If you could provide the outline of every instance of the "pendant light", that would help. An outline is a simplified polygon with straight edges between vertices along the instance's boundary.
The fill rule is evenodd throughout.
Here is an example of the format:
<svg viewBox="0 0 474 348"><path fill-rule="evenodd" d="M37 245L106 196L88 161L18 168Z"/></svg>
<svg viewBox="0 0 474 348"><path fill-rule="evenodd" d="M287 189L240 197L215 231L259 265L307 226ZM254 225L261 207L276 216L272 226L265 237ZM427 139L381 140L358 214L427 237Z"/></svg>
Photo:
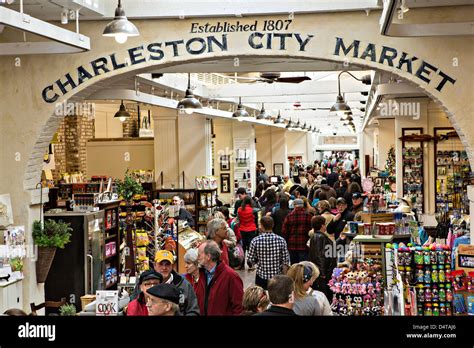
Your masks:
<svg viewBox="0 0 474 348"><path fill-rule="evenodd" d="M196 110L202 109L202 105L194 96L191 89L190 82L190 74L188 74L188 86L186 92L185 98L180 101L177 106L178 109L183 110L187 114L191 114Z"/></svg>
<svg viewBox="0 0 474 348"><path fill-rule="evenodd" d="M280 112L279 110L277 118L274 120L274 124L279 125L285 124L284 123L284 121L281 116Z"/></svg>
<svg viewBox="0 0 474 348"><path fill-rule="evenodd" d="M294 129L298 130L302 130L301 123L300 125L300 121L299 119L295 125L294 124Z"/></svg>
<svg viewBox="0 0 474 348"><path fill-rule="evenodd" d="M250 116L248 112L247 112L241 102L241 97L239 97L239 103L236 111L233 113L232 118L235 118L239 120L239 121L243 121L243 119L251 117Z"/></svg>
<svg viewBox="0 0 474 348"><path fill-rule="evenodd" d="M331 107L330 112L336 112L338 116L342 116L346 113L352 112L351 111L351 109L345 101L341 93L340 82L340 76L344 73L348 74L349 75L355 79L362 82L363 84L370 85L371 83L371 77L370 75L366 75L359 79L348 71L343 71L338 74L338 95L336 99L336 103Z"/></svg>
<svg viewBox="0 0 474 348"><path fill-rule="evenodd" d="M288 123L285 128L290 131L292 131L294 128L293 122L291 120L291 118L290 118Z"/></svg>
<svg viewBox="0 0 474 348"><path fill-rule="evenodd" d="M257 120L267 120L271 119L271 115L269 115L266 111L264 107L264 103L262 103L262 107L260 112L256 117Z"/></svg>
<svg viewBox="0 0 474 348"><path fill-rule="evenodd" d="M130 118L130 114L127 112L122 99L121 104L119 110L114 116L114 118L119 118L120 121L123 122L128 118Z"/></svg>
<svg viewBox="0 0 474 348"><path fill-rule="evenodd" d="M127 41L128 37L139 36L140 34L137 28L133 23L129 21L125 15L124 9L121 4L121 0L118 1L118 6L115 11L115 15L114 20L107 24L103 32L103 36L110 37L114 37L117 43L123 44Z"/></svg>

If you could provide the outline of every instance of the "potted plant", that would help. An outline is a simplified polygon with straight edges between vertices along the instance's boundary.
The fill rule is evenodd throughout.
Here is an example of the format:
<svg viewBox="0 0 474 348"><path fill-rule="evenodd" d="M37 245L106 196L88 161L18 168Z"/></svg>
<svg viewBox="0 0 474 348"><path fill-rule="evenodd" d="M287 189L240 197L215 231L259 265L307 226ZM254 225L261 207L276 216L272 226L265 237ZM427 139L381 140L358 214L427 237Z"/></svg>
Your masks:
<svg viewBox="0 0 474 348"><path fill-rule="evenodd" d="M75 305L71 304L66 304L64 305L63 305L59 308L60 316L75 316L76 314L76 309Z"/></svg>
<svg viewBox="0 0 474 348"><path fill-rule="evenodd" d="M141 184L137 180L131 176L127 170L123 181L117 180L117 193L125 200L127 204L130 204L133 199L135 195L143 193L143 188Z"/></svg>
<svg viewBox="0 0 474 348"><path fill-rule="evenodd" d="M59 222L50 219L45 221L43 226L40 221L34 221L33 226L33 232L32 232L34 244L38 246L38 252L36 266L37 282L41 284L45 282L55 255L57 248L63 249L70 240L72 229L69 223Z"/></svg>

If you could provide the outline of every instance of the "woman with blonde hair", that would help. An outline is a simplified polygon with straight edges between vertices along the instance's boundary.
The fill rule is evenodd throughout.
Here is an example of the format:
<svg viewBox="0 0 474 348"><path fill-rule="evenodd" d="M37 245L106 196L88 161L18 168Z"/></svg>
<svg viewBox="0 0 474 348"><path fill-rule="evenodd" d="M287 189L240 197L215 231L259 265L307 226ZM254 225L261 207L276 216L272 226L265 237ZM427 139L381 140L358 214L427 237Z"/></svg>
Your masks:
<svg viewBox="0 0 474 348"><path fill-rule="evenodd" d="M262 287L258 286L249 286L245 291L243 297L243 311L241 315L247 316L262 312L266 310L270 303L267 295L265 291Z"/></svg>
<svg viewBox="0 0 474 348"><path fill-rule="evenodd" d="M288 271L287 275L293 279L295 283L295 298L293 310L298 315L305 316L328 315L332 315L329 302L324 294L318 291L313 290L311 286L316 279L318 278L320 273L318 268L311 262L305 261L292 265Z"/></svg>

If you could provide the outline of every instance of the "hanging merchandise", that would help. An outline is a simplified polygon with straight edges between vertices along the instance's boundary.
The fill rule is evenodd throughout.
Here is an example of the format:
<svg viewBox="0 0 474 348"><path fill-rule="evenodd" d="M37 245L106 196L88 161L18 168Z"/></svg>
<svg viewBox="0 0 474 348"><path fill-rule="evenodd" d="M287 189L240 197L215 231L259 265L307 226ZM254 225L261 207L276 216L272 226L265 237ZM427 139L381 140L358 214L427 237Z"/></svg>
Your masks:
<svg viewBox="0 0 474 348"><path fill-rule="evenodd" d="M411 244L406 245L401 243L386 246L397 256L395 259L396 263L395 267L397 272L401 274L403 286L407 289L413 289L416 294L417 315L430 316L447 316L452 315L453 290L451 282L451 279L457 280L454 286L454 290L466 288L466 282L461 273L455 271L451 272L451 250L447 245L433 244L425 246L414 246ZM405 301L411 301L411 299L405 296Z"/></svg>

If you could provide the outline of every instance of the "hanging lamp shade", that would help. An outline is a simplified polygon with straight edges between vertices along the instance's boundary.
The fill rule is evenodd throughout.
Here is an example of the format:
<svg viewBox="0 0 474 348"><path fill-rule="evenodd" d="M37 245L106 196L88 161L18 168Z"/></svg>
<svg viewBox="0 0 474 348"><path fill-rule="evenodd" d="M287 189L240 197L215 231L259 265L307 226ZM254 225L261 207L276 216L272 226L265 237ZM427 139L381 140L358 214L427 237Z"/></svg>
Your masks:
<svg viewBox="0 0 474 348"><path fill-rule="evenodd" d="M351 110L349 106L347 104L344 99L341 95L338 95L336 101L336 103L331 107L330 112L336 112L337 114L342 116L344 113L348 113L352 111Z"/></svg>
<svg viewBox="0 0 474 348"><path fill-rule="evenodd" d="M119 0L118 5L115 11L115 15L114 20L108 23L105 28L103 32L103 36L110 37L114 37L118 43L124 43L127 41L128 37L139 36L140 34L137 28L133 23L129 21L125 15L125 12L121 4L121 0Z"/></svg>
<svg viewBox="0 0 474 348"><path fill-rule="evenodd" d="M271 115L269 115L266 111L264 107L264 103L262 103L262 107L260 112L256 117L257 120L267 120L271 119Z"/></svg>
<svg viewBox="0 0 474 348"><path fill-rule="evenodd" d="M185 98L180 101L177 106L178 110L182 110L187 114L191 114L196 110L202 109L202 105L199 100L195 98L192 92L190 84L190 74L188 74L188 86L186 91Z"/></svg>
<svg viewBox="0 0 474 348"><path fill-rule="evenodd" d="M122 99L121 104L119 110L114 116L114 118L119 118L120 121L123 122L128 118L130 118L130 114L127 112Z"/></svg>
<svg viewBox="0 0 474 348"><path fill-rule="evenodd" d="M281 116L280 111L279 112L277 117L274 121L274 124L278 124L279 125L284 124L284 121Z"/></svg>
<svg viewBox="0 0 474 348"><path fill-rule="evenodd" d="M286 129L291 130L295 129L294 128L294 125L290 117L290 119L287 125L286 124Z"/></svg>
<svg viewBox="0 0 474 348"><path fill-rule="evenodd" d="M239 97L239 103L237 109L233 114L232 117L235 118L239 119L240 121L246 118L250 117L249 113L247 112L241 102L241 97Z"/></svg>

